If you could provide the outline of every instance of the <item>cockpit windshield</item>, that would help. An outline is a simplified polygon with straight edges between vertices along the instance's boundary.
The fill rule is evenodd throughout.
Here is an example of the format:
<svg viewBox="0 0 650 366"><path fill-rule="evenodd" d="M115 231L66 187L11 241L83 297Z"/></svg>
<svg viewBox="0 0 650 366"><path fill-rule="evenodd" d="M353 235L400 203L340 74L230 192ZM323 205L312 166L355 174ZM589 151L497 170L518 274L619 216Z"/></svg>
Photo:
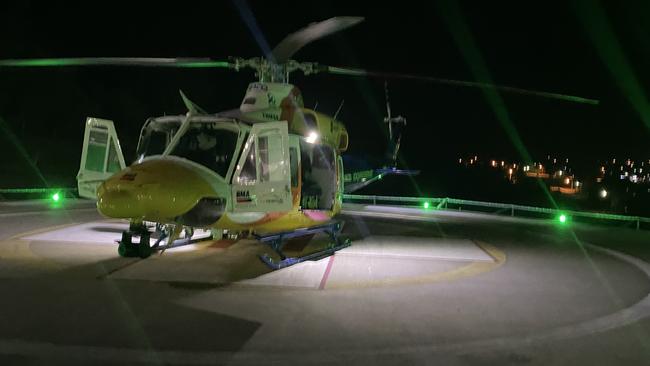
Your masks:
<svg viewBox="0 0 650 366"><path fill-rule="evenodd" d="M202 165L214 171L221 176L225 178L232 159L235 153L238 137L238 129L226 125L222 122L190 122L190 126L180 138L177 144L170 153L170 155L181 157Z"/></svg>
<svg viewBox="0 0 650 366"><path fill-rule="evenodd" d="M175 120L160 120L150 119L145 125L142 131L138 145L137 152L137 159L140 160L145 157L149 156L162 154L183 122L179 119Z"/></svg>

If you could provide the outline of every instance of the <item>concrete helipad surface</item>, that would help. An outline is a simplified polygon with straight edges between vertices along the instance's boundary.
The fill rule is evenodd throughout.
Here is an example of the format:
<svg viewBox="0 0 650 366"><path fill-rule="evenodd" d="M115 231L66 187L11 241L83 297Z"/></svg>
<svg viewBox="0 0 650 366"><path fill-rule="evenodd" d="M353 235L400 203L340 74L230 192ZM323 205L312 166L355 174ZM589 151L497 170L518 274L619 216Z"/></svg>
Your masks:
<svg viewBox="0 0 650 366"><path fill-rule="evenodd" d="M342 250L337 254L348 255L372 256L383 257L402 258L433 259L467 261L493 261L492 257L472 241L467 239L441 238L414 237L392 236L375 236L371 235L355 242L355 245Z"/></svg>
<svg viewBox="0 0 650 366"><path fill-rule="evenodd" d="M201 242L144 259L117 257L115 242L126 223L102 219L94 210L92 202L71 202L60 208L37 203L0 205L0 364L227 364L238 365L275 364L360 364L541 365L612 364L645 365L650 357L650 267L650 233L623 228L575 225L558 227L547 221L505 218L479 214L384 207L346 206L344 231L352 240L352 246L330 257L272 272L256 257L270 250L254 240ZM324 243L317 237L311 242L293 246L294 253L311 251Z"/></svg>
<svg viewBox="0 0 650 366"><path fill-rule="evenodd" d="M53 241L77 243L94 243L106 245L113 245L121 236L121 232L128 229L128 223L117 221L101 221L71 225L21 237L20 239L40 241Z"/></svg>

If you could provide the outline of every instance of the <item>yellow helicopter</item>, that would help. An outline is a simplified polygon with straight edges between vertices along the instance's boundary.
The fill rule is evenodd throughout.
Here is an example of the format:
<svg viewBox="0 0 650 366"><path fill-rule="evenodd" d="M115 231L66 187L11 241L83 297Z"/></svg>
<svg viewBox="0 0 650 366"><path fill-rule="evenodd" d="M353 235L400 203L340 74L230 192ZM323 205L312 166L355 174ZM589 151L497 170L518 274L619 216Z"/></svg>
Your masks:
<svg viewBox="0 0 650 366"><path fill-rule="evenodd" d="M348 245L340 236L343 223L335 218L341 211L343 193L352 191L370 183L387 174L414 174L394 167L376 170L356 182L344 183L344 167L341 155L348 147L349 137L344 124L334 117L305 108L300 90L289 82L290 73L300 71L305 74L326 73L355 76L372 76L411 79L417 78L446 84L496 89L593 104L598 101L570 96L476 83L409 75L377 73L359 69L334 67L289 59L301 48L313 41L361 22L362 17L335 17L306 27L288 36L265 58L232 58L227 61L203 59L131 58L91 58L0 60L0 67L102 66L151 66L155 67L253 69L259 79L249 85L239 108L214 114L207 113L180 92L188 111L185 115L150 118L142 127L136 152L137 160L129 166L125 163L113 121L88 117L86 124L80 168L77 178L79 196L97 200L97 209L106 217L130 220L130 228L122 234L118 249L119 255L148 257L166 237L168 248L184 233L188 239L197 228L211 230L216 237L224 233L252 233L272 247L282 258L276 263L267 255L261 259L272 268L281 268L306 260L328 255ZM320 232L330 235L332 244L323 250L303 257L287 258L282 249L287 239ZM155 223L159 238L151 245L151 232L146 223ZM389 105L386 123L406 124L402 117L391 118Z"/></svg>

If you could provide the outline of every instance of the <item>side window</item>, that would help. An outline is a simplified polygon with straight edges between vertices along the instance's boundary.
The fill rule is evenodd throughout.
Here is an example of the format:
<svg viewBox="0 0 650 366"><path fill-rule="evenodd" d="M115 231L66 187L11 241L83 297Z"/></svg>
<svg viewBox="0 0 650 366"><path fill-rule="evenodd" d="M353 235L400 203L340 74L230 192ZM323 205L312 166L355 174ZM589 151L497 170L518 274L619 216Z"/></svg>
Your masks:
<svg viewBox="0 0 650 366"><path fill-rule="evenodd" d="M306 127L311 130L317 129L318 125L317 127L316 117L312 114L310 113L306 113L304 116L304 119Z"/></svg>
<svg viewBox="0 0 650 366"><path fill-rule="evenodd" d="M238 178L238 184L246 184L255 183L256 179L256 147L254 142L253 142L250 149L243 166L240 174Z"/></svg>
<svg viewBox="0 0 650 366"><path fill-rule="evenodd" d="M321 169L334 170L334 166L335 166L333 150L327 145L320 145L314 149L313 163L314 167L320 168Z"/></svg>
<svg viewBox="0 0 650 366"><path fill-rule="evenodd" d="M291 185L293 188L298 187L298 156L297 149L294 147L290 147L289 153L290 157L291 180Z"/></svg>
<svg viewBox="0 0 650 366"><path fill-rule="evenodd" d="M268 136L260 136L258 139L259 146L260 162L260 182L265 182L269 181L269 155Z"/></svg>
<svg viewBox="0 0 650 366"><path fill-rule="evenodd" d="M115 145L115 140L111 138L110 141L109 148L109 152L107 166L107 172L109 172L113 173L118 171L121 170L120 162L119 159Z"/></svg>
<svg viewBox="0 0 650 366"><path fill-rule="evenodd" d="M282 165L284 164L283 157L283 146L282 137L278 134L272 134L258 137L258 151L260 155L260 165L259 169L260 175L260 182L277 181L281 181L283 177Z"/></svg>
<svg viewBox="0 0 650 366"><path fill-rule="evenodd" d="M104 170L104 162L108 140L108 132L94 128L90 130L89 138L89 142L87 150L85 169L90 171L103 172Z"/></svg>

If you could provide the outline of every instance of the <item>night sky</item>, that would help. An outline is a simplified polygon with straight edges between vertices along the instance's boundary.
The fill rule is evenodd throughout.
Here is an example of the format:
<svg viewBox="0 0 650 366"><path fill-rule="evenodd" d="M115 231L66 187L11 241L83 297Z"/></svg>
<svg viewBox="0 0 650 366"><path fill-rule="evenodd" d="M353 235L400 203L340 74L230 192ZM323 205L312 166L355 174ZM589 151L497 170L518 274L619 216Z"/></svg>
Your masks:
<svg viewBox="0 0 650 366"><path fill-rule="evenodd" d="M459 2L460 12L450 13L446 5L399 1L389 4L360 2L354 5L324 1L312 2L250 1L241 7L249 8L271 49L286 35L312 22L338 15L364 16L366 21L346 31L308 45L293 57L297 60L474 81L476 76L454 37L450 22L466 24L493 81L499 84L599 99L602 104L595 106L502 93L506 111L527 152L537 160L549 154L569 157L586 167L610 156L646 158L650 155L650 128L641 116L650 112L644 93L632 93L631 83L647 89L650 79L650 3L614 2L521 2L495 7L492 2ZM239 106L247 83L254 79L251 71L158 69L107 67L78 68L0 69L0 117L4 121L0 146L1 186L37 186L42 183L17 146L21 146L49 184L72 185L78 168L85 116L114 119L127 161L132 160L139 129L147 117L186 112L178 93L179 88L210 113ZM233 1L130 4L117 2L56 4L25 1L0 4L0 58L79 57L210 57L223 60L228 56L254 57L263 53ZM470 153L520 161L520 153L481 91L412 81L389 81L393 112L406 116L409 124L404 136L402 159L410 167L431 171ZM383 80L324 75L306 77L296 74L291 81L303 90L306 106L332 115L343 98L346 102L340 115L351 135L350 153L380 156L385 142ZM608 37L595 16L601 9L615 38ZM611 45L614 38L620 47Z"/></svg>

